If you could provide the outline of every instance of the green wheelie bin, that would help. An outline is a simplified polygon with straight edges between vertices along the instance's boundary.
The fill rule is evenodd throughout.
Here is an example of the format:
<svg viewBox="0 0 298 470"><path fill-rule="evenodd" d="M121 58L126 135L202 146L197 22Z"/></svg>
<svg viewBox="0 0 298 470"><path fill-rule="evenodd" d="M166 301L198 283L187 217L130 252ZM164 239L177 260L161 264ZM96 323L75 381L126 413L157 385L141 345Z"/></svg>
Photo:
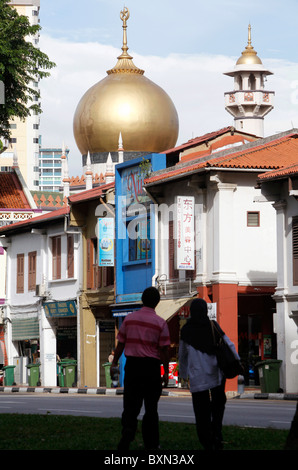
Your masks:
<svg viewBox="0 0 298 470"><path fill-rule="evenodd" d="M57 381L59 386L62 387L64 387L64 382L63 369L60 361L59 363L58 361L57 366L57 377L58 381Z"/></svg>
<svg viewBox="0 0 298 470"><path fill-rule="evenodd" d="M58 375L59 381L59 385L63 387L75 387L76 385L76 370L77 362L76 360L68 359L70 360L64 359L66 360L62 360L59 364L61 368L60 370L60 374Z"/></svg>
<svg viewBox="0 0 298 470"><path fill-rule="evenodd" d="M15 385L14 376L14 370L16 366L14 365L3 366L4 376L4 385L9 386Z"/></svg>
<svg viewBox="0 0 298 470"><path fill-rule="evenodd" d="M112 382L110 374L111 363L109 362L105 363L101 365L105 368L105 372L106 386L108 388L112 388Z"/></svg>
<svg viewBox="0 0 298 470"><path fill-rule="evenodd" d="M28 370L28 378L29 386L35 387L40 385L39 375L40 373L40 369L39 371L40 364L38 363L31 363L26 366Z"/></svg>
<svg viewBox="0 0 298 470"><path fill-rule="evenodd" d="M261 390L262 393L277 393L280 389L279 371L282 361L274 359L268 359L257 363L256 366L258 368Z"/></svg>

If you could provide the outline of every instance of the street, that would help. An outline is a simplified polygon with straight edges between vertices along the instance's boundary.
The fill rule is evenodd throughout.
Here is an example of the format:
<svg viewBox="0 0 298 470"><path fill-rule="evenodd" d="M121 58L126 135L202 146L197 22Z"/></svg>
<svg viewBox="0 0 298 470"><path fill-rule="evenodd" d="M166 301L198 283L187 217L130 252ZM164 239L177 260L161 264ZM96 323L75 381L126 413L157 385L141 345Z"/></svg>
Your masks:
<svg viewBox="0 0 298 470"><path fill-rule="evenodd" d="M111 417L120 417L122 410L122 396L94 395L72 395L66 394L52 395L30 394L0 394L0 413L47 414L89 416L106 418ZM233 399L227 401L224 421L224 425L235 425L240 426L285 429L289 429L296 409L296 401L276 400ZM160 420L176 422L194 423L194 418L191 397L161 397L159 404L159 412ZM143 413L143 409L140 414L140 419Z"/></svg>

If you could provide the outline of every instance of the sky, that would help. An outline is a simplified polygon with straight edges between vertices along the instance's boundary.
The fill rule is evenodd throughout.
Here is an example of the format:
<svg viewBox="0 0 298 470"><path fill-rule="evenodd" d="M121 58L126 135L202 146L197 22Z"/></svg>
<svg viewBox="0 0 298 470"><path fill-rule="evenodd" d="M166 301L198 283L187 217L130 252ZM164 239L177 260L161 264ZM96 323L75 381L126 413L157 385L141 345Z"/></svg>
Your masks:
<svg viewBox="0 0 298 470"><path fill-rule="evenodd" d="M274 73L267 78L266 90L275 92L275 107L265 118L265 137L298 126L298 30L297 26L298 0L212 0L205 2L197 0L147 0L89 0L85 2L74 0L40 0L40 23L41 27L40 48L57 66L51 70L51 76L42 80L40 84L42 105L41 126L42 147L61 147L64 143L69 149L69 176L83 175L81 157L73 136L73 117L77 106L84 93L94 84L106 77L106 71L115 65L121 52L123 31L119 13L126 6L131 13L127 25L127 34L129 51L136 66L145 70L145 76L163 88L174 102L179 118L179 133L177 146L193 138L233 124L233 118L224 108L224 93L233 90L233 79L223 74L233 69L237 60L247 44L248 24L252 29L252 43L265 68Z"/></svg>

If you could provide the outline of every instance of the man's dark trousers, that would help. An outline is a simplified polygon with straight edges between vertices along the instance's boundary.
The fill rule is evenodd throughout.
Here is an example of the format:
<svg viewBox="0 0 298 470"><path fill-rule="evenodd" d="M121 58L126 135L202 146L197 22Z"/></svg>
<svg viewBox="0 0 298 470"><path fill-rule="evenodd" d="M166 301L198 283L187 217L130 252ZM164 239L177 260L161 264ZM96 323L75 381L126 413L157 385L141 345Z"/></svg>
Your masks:
<svg viewBox="0 0 298 470"><path fill-rule="evenodd" d="M157 449L159 445L159 429L158 402L162 392L161 380L160 361L157 359L144 357L127 357L125 366L124 389L124 395L123 402L124 408L122 416L122 438L117 449L122 450L128 449L130 442L134 439L137 428L137 419L144 402L145 413L142 422L142 433L145 449Z"/></svg>

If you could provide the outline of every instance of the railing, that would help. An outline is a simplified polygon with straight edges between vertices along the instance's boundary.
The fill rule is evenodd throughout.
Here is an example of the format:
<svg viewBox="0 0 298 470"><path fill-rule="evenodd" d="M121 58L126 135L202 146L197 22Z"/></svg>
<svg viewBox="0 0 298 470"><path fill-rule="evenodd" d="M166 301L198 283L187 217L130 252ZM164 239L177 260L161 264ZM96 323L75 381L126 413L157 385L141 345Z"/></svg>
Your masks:
<svg viewBox="0 0 298 470"><path fill-rule="evenodd" d="M167 298L172 297L176 298L189 295L193 295L196 291L196 287L193 279L168 279L166 275L160 275L156 281L158 289L162 298L167 297Z"/></svg>
<svg viewBox="0 0 298 470"><path fill-rule="evenodd" d="M273 91L255 90L233 90L235 91L225 93L225 101L226 105L232 106L234 104L244 103L259 104L257 105L266 104L272 104L274 93Z"/></svg>

